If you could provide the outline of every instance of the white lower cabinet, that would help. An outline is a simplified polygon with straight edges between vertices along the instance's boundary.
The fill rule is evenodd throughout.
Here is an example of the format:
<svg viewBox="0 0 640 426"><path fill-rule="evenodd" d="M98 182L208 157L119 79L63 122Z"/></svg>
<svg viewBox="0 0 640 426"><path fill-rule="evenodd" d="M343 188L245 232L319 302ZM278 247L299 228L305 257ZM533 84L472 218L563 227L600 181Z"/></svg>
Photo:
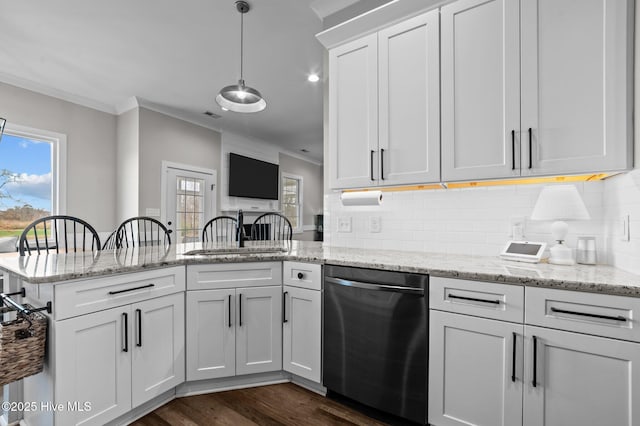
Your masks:
<svg viewBox="0 0 640 426"><path fill-rule="evenodd" d="M133 318L132 343L132 370L131 374L132 392L132 406L136 407L185 381L185 306L184 293L180 293L146 301L131 306L131 313Z"/></svg>
<svg viewBox="0 0 640 426"><path fill-rule="evenodd" d="M436 426L466 425L545 426L640 426L640 337L636 331L640 299L528 287L520 299L508 293L517 287L499 284L475 283L478 291L472 292L473 281L446 279L433 277L430 287L429 423ZM526 300L524 324L478 317L485 309L486 316L507 315L510 308L522 307L522 300Z"/></svg>
<svg viewBox="0 0 640 426"><path fill-rule="evenodd" d="M429 423L436 425L480 425L509 426L521 424L522 410L522 365L523 325L433 310L430 313Z"/></svg>
<svg viewBox="0 0 640 426"><path fill-rule="evenodd" d="M637 318L640 311L640 299L636 298L526 287L525 349L524 364L525 376L523 421L525 426L562 426L569 425L592 426L640 426L640 337Z"/></svg>
<svg viewBox="0 0 640 426"><path fill-rule="evenodd" d="M232 289L192 291L187 293L187 381L229 377L238 375L276 371L282 368L281 293L281 286L269 286Z"/></svg>
<svg viewBox="0 0 640 426"><path fill-rule="evenodd" d="M281 325L282 307L282 290L280 286L241 288L236 290L238 307L238 320L236 326L236 375L282 370L282 329Z"/></svg>
<svg viewBox="0 0 640 426"><path fill-rule="evenodd" d="M184 293L174 294L59 321L55 325L55 400L66 408L55 413L55 423L59 425L101 425L112 420L184 381ZM69 402L89 409L83 410L68 409ZM90 404L90 408L83 406L85 402Z"/></svg>
<svg viewBox="0 0 640 426"><path fill-rule="evenodd" d="M186 377L188 381L202 380L282 370L282 271L280 261L258 263L187 266L187 335L186 339L187 355Z"/></svg>
<svg viewBox="0 0 640 426"><path fill-rule="evenodd" d="M187 321L187 381L235 376L235 311L233 307L235 302L235 289L223 289L220 290L187 291L186 301Z"/></svg>
<svg viewBox="0 0 640 426"><path fill-rule="evenodd" d="M132 403L130 341L126 335L130 329L130 306L121 307L60 321L56 326L56 371L55 390L56 400L62 403L71 402L90 402L91 411L81 412L66 410L56 413L55 420L57 425L96 424L103 424L129 411L132 407Z"/></svg>
<svg viewBox="0 0 640 426"><path fill-rule="evenodd" d="M525 326L526 343L525 360L524 426L564 426L569 425L592 426L640 426L638 411L640 407L640 344L595 336L531 326Z"/></svg>
<svg viewBox="0 0 640 426"><path fill-rule="evenodd" d="M320 384L321 378L321 295L320 291L290 286L284 286L283 299L284 306L283 323L283 369L287 371Z"/></svg>
<svg viewBox="0 0 640 426"><path fill-rule="evenodd" d="M522 424L522 376L524 291L522 287L491 283L480 283L468 280L435 277L431 277L429 288L430 321L428 416L430 424L440 426L467 425L516 426Z"/></svg>
<svg viewBox="0 0 640 426"><path fill-rule="evenodd" d="M322 265L290 261L283 261L283 316L282 320L283 338L283 369L288 372L319 384L321 381L322 345L322 315L321 311Z"/></svg>

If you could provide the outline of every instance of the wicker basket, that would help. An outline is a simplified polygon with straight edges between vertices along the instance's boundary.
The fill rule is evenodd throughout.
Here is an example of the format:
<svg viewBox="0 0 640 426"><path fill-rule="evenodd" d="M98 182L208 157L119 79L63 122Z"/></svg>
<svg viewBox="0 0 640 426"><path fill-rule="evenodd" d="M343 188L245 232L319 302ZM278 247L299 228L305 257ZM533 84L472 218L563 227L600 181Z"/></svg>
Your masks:
<svg viewBox="0 0 640 426"><path fill-rule="evenodd" d="M16 320L0 322L0 385L5 385L31 375L37 374L43 370L46 337L47 331L47 319L41 312L32 312L28 320L19 316ZM0 313L8 312L8 308L1 308ZM29 304L23 304L28 309L34 309Z"/></svg>

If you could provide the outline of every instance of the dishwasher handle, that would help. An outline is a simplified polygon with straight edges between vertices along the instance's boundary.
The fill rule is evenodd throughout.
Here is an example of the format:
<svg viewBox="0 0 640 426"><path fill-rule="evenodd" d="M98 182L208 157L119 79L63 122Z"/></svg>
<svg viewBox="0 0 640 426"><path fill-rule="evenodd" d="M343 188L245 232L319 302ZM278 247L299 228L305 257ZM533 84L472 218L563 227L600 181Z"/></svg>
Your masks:
<svg viewBox="0 0 640 426"><path fill-rule="evenodd" d="M424 297L424 289L420 288L383 284L375 284L349 280L332 277L325 277L325 282L349 287L359 288L376 291L384 291L401 293Z"/></svg>

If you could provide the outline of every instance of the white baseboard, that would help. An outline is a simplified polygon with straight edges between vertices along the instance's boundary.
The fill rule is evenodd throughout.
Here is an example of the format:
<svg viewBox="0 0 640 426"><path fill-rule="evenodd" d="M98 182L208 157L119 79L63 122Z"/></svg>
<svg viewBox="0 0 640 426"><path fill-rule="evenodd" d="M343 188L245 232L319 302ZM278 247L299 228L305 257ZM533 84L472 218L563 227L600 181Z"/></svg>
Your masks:
<svg viewBox="0 0 640 426"><path fill-rule="evenodd" d="M106 426L118 426L127 425L140 418L150 413L156 409L166 404L175 399L175 389L172 389L164 393L137 407L105 425Z"/></svg>
<svg viewBox="0 0 640 426"><path fill-rule="evenodd" d="M318 394L322 396L326 396L327 392L327 388L318 383L314 382L302 377L291 374L291 382L296 385L304 388L310 391Z"/></svg>
<svg viewBox="0 0 640 426"><path fill-rule="evenodd" d="M180 385L176 388L176 397L181 397L197 395L216 392L277 384L290 382L290 379L281 371L275 372L254 374L243 376L187 382Z"/></svg>

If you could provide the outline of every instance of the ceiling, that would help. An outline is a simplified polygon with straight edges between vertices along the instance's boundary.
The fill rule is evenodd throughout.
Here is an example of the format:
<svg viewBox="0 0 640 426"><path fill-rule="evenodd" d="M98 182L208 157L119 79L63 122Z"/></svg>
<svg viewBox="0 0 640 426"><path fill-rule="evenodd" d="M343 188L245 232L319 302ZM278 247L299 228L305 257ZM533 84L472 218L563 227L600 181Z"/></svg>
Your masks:
<svg viewBox="0 0 640 426"><path fill-rule="evenodd" d="M224 86L237 82L239 75L239 55L240 17L233 0L187 0L179 2L166 0L114 0L99 2L80 0L32 0L28 1L0 0L0 81L55 96L115 114L138 104L209 127L266 141L315 161L322 161L323 123L322 68L323 48L314 36L323 29L321 18L354 3L354 0L288 0L250 1L252 9L245 17L245 39L244 76L247 85L259 90L267 101L267 110L253 115L221 111L215 100L216 93ZM320 73L321 82L309 83L306 76L312 72ZM221 116L216 119L203 115L204 110Z"/></svg>

